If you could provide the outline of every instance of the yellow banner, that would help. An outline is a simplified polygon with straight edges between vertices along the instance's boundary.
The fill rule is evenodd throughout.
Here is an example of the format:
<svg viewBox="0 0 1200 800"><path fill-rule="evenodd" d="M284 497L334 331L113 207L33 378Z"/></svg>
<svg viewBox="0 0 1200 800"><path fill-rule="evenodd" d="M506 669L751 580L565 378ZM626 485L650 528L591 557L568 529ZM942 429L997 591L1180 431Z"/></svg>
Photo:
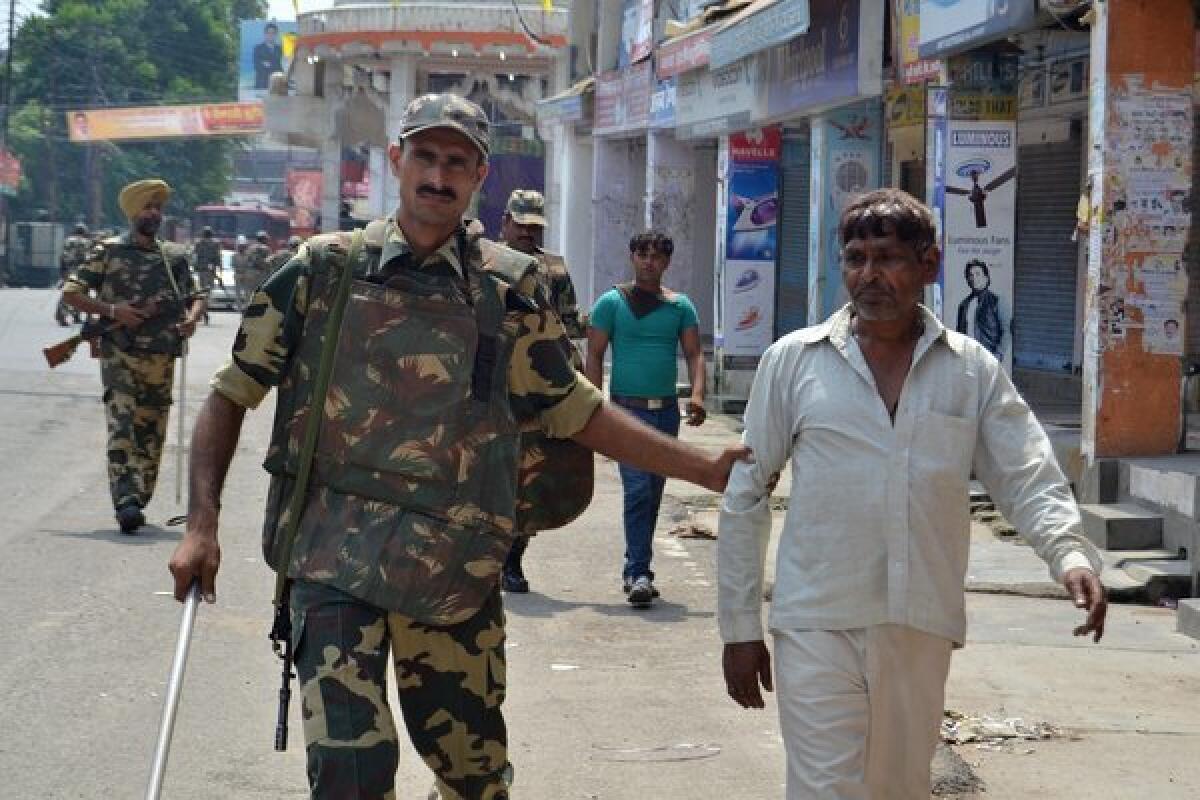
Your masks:
<svg viewBox="0 0 1200 800"><path fill-rule="evenodd" d="M70 141L80 143L103 141L179 138L258 134L264 131L263 105L259 102L195 105L133 107L70 111L65 113Z"/></svg>

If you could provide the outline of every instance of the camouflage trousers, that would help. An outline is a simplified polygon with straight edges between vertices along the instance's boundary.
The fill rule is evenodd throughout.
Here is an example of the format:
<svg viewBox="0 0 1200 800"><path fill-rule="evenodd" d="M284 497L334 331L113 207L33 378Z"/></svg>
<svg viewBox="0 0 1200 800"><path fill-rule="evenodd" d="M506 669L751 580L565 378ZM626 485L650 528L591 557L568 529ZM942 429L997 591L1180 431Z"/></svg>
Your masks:
<svg viewBox="0 0 1200 800"><path fill-rule="evenodd" d="M434 773L441 800L508 800L512 771L507 758L507 736L501 708L505 692L504 615L498 590L473 618L453 626L433 627L364 603L335 589L309 582L295 582L291 594L296 669L300 684L308 777L313 799L322 800L395 800L395 774L398 763L397 732L387 700L386 673L390 654L395 672L397 692L408 735L417 752ZM403 797L418 796L409 788Z"/></svg>
<svg viewBox="0 0 1200 800"><path fill-rule="evenodd" d="M132 502L144 509L153 495L159 469L172 397L174 356L154 353L131 353L117 349L106 343L102 348L101 369L108 434L107 452L110 489L115 509Z"/></svg>

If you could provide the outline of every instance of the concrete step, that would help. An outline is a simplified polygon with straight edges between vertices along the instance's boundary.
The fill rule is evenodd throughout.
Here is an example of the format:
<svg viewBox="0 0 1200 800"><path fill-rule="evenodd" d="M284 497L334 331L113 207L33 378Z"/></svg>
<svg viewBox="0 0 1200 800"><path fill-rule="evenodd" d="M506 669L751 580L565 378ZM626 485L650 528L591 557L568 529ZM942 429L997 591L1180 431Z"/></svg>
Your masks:
<svg viewBox="0 0 1200 800"><path fill-rule="evenodd" d="M1164 598L1187 598L1191 593L1191 564L1189 560L1158 558L1130 557L1109 562L1106 558L1106 566L1101 577L1112 599L1155 603Z"/></svg>
<svg viewBox="0 0 1200 800"><path fill-rule="evenodd" d="M1200 599L1193 599L1180 600L1177 612L1177 632L1200 640Z"/></svg>
<svg viewBox="0 0 1200 800"><path fill-rule="evenodd" d="M1163 521L1161 515L1132 503L1080 505L1085 534L1092 543L1104 550L1136 550L1161 547L1163 542Z"/></svg>

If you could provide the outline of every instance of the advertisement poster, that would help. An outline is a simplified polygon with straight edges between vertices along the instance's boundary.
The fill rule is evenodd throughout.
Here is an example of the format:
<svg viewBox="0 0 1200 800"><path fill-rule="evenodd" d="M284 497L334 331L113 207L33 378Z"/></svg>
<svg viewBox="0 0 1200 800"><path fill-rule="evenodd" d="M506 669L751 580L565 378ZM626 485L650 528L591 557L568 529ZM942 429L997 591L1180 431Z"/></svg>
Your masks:
<svg viewBox="0 0 1200 800"><path fill-rule="evenodd" d="M297 25L295 21L242 20L240 24L238 99L242 102L260 100L268 93L270 75L276 72L287 73L295 48Z"/></svg>
<svg viewBox="0 0 1200 800"><path fill-rule="evenodd" d="M8 196L15 196L20 185L22 174L21 162L17 157L5 149L0 148L0 194Z"/></svg>
<svg viewBox="0 0 1200 800"><path fill-rule="evenodd" d="M812 184L814 201L812 230L820 234L810 238L810 267L810 324L825 320L848 301L841 276L841 250L837 229L842 210L851 197L881 185L882 140L881 123L882 111L879 102L870 102L831 112L813 122L813 168L816 173Z"/></svg>
<svg viewBox="0 0 1200 800"><path fill-rule="evenodd" d="M69 137L71 142L82 142L253 134L262 133L264 129L263 107L260 102L175 106L151 106L70 111L66 112Z"/></svg>
<svg viewBox="0 0 1200 800"><path fill-rule="evenodd" d="M728 196L725 225L726 230L723 305L724 356L757 358L773 342L776 255L778 238L777 225L779 206L779 164L782 136L779 127L769 127L732 135L729 139Z"/></svg>
<svg viewBox="0 0 1200 800"><path fill-rule="evenodd" d="M940 71L939 61L920 58L919 50L920 36L920 0L894 0L893 19L900 19L897 26L899 78L906 85L923 83L937 78Z"/></svg>
<svg viewBox="0 0 1200 800"><path fill-rule="evenodd" d="M286 184L290 201L293 232L302 231L310 232L316 230L320 209L323 177L321 170L305 170L289 169L286 174Z"/></svg>
<svg viewBox="0 0 1200 800"><path fill-rule="evenodd" d="M952 329L972 337L1010 368L1014 262L1016 179L1016 120L949 120L945 178L944 297L943 322Z"/></svg>
<svg viewBox="0 0 1200 800"><path fill-rule="evenodd" d="M920 0L919 37L919 55L924 58L934 58L966 49L973 45L1000 38L1012 32L1032 26L1036 19L1038 4L1030 0Z"/></svg>

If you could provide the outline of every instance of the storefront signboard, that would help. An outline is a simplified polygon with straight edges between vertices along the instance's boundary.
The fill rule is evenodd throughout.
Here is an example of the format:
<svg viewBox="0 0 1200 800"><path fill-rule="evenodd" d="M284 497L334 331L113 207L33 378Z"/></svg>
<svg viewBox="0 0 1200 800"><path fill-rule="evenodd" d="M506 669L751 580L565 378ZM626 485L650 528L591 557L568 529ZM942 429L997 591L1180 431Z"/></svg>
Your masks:
<svg viewBox="0 0 1200 800"><path fill-rule="evenodd" d="M1037 0L920 0L919 43L919 55L923 58L940 58L1005 36L1011 33L1033 27L1036 23Z"/></svg>
<svg viewBox="0 0 1200 800"><path fill-rule="evenodd" d="M810 0L768 0L749 7L719 29L713 37L710 61L713 67L722 67L774 46L787 42L810 29Z"/></svg>
<svg viewBox="0 0 1200 800"><path fill-rule="evenodd" d="M755 78L757 71L755 60L745 60L717 70L696 70L677 77L676 104L676 137L682 139L714 137L724 133L752 127L757 94Z"/></svg>
<svg viewBox="0 0 1200 800"><path fill-rule="evenodd" d="M593 130L593 135L611 135L645 130L649 120L651 94L653 90L653 71L648 60L624 69L611 71L597 76Z"/></svg>

